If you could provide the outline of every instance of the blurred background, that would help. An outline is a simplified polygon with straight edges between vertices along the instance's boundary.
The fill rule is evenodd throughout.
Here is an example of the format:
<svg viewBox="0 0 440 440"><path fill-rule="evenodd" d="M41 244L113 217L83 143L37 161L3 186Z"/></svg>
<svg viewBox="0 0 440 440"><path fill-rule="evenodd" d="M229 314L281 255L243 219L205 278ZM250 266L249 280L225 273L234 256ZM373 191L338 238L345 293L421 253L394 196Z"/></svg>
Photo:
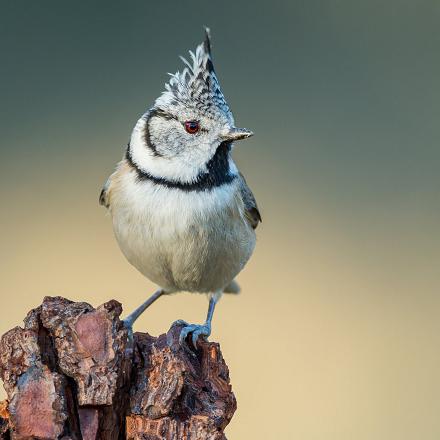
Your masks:
<svg viewBox="0 0 440 440"><path fill-rule="evenodd" d="M0 185L0 334L21 323L23 317L47 295L59 295L97 305L114 297L122 302L127 313L152 293L154 286L127 263L114 240L110 220L98 203L99 190L123 153L133 125L163 89L167 73L182 68L177 55L185 55L203 39L203 25L211 26L215 68L238 125L254 130L255 137L236 146L234 155L255 194L263 217L254 256L239 278L243 294L223 297L214 317L212 340L221 341L239 408L226 433L230 439L374 440L437 440L440 435L440 279L439 199L440 122L440 3L436 1L376 0L212 2L143 1L67 2L1 1L0 24L0 128L1 138ZM182 294L160 300L136 323L136 329L159 334L178 318L202 323L208 304L203 296Z"/></svg>

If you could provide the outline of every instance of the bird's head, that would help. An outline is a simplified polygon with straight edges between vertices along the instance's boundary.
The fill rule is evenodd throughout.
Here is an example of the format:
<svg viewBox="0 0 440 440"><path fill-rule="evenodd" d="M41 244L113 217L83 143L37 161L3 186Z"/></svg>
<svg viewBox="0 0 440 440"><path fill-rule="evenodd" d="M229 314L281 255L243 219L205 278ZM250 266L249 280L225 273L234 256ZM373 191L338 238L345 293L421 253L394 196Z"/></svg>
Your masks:
<svg viewBox="0 0 440 440"><path fill-rule="evenodd" d="M253 134L250 130L235 128L232 114L221 90L213 65L211 54L210 29L206 29L205 41L199 45L194 53L190 51L190 62L181 57L185 65L182 71L171 75L169 82L165 86L165 91L156 100L153 107L140 118L133 131L128 152L131 160L140 171L161 179L179 183L193 183L210 172L217 162L223 167L223 172L236 173L235 165L230 164L229 152L234 141L249 137ZM226 156L218 159L219 155Z"/></svg>

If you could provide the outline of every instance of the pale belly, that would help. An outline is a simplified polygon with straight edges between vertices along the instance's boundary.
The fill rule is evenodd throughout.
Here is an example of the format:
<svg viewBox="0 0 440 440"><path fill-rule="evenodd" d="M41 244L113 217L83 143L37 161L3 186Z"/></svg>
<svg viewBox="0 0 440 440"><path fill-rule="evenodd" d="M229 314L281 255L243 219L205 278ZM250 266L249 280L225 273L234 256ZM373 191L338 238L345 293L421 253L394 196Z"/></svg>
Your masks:
<svg viewBox="0 0 440 440"><path fill-rule="evenodd" d="M242 269L252 254L255 244L255 234L242 215L241 199L234 195L234 182L227 191L223 186L210 192L190 193L177 190L169 190L146 183L142 191L125 191L118 194L112 194L112 207L111 211L115 235L122 251L130 263L154 283L169 291L213 292L224 288Z"/></svg>

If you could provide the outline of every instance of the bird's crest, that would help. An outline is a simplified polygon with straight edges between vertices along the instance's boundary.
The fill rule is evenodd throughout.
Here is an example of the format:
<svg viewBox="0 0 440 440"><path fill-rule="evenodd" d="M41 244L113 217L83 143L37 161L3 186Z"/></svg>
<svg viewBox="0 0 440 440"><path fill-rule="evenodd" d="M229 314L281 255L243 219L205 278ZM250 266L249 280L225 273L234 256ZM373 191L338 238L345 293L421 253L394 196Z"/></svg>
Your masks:
<svg viewBox="0 0 440 440"><path fill-rule="evenodd" d="M220 87L213 65L211 51L211 40L209 28L205 28L205 40L196 48L195 52L189 51L190 57L190 61L181 56L181 59L185 65L182 71L179 71L174 74L169 74L171 77L169 81L165 86L165 90L162 94L156 101L157 106L180 104L187 106L195 106L202 111L209 113L215 113L219 110L230 116L230 111Z"/></svg>

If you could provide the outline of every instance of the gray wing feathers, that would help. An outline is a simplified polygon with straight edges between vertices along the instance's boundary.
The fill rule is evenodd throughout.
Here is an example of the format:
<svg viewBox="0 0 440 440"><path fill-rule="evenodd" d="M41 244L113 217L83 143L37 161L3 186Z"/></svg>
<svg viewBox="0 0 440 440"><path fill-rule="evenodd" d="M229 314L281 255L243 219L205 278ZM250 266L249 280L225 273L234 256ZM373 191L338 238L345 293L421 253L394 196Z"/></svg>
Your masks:
<svg viewBox="0 0 440 440"><path fill-rule="evenodd" d="M262 220L255 198L252 192L248 186L244 177L240 172L241 183L240 181L240 189L245 209L245 216L247 220L254 230Z"/></svg>

